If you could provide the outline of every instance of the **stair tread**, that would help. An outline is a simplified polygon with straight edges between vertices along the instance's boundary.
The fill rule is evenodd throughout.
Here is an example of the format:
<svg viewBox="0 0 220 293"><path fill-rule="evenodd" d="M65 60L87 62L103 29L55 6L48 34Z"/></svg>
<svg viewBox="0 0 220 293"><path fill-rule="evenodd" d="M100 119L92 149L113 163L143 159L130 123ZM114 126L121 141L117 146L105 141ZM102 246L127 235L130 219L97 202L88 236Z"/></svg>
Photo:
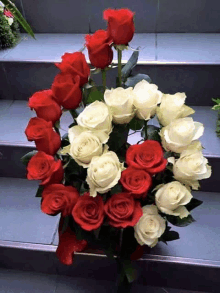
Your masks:
<svg viewBox="0 0 220 293"><path fill-rule="evenodd" d="M31 111L27 106L27 101L17 100L13 102L9 100L0 100L0 124L5 126L0 129L0 144L15 145L34 146L34 142L28 142L24 132L30 118L35 116L34 111ZM205 148L203 152L205 156L210 157L220 157L220 139L216 135L215 130L216 126L217 112L212 110L209 106L193 106L196 112L193 116L194 121L197 121L203 123L205 127L204 135L201 137L201 141L204 148ZM68 130L68 125L72 124L72 118L68 112L61 116L61 136ZM133 144L139 140L140 140L140 134L136 133L135 135L129 137L129 142ZM158 125L158 123L152 120L151 123ZM5 111L2 110L4 107Z"/></svg>
<svg viewBox="0 0 220 293"><path fill-rule="evenodd" d="M1 189L0 190L0 239L5 241L24 242L28 243L51 244L59 222L59 217L50 217L42 213L40 209L40 203L41 199L35 197L38 186L38 182L34 181L29 181L25 179L15 178L7 178L1 177L0 182Z"/></svg>
<svg viewBox="0 0 220 293"><path fill-rule="evenodd" d="M156 34L152 33L137 33L129 44L133 48L140 46L140 52L138 64L185 64L197 64L201 65L220 64L220 57L219 53L220 45L220 33L160 33ZM0 52L0 61L13 62L57 62L61 61L61 56L66 52L72 52L77 51L83 47L85 34L36 34L36 41L26 34L22 34L22 40L15 48L4 50ZM132 52L131 50L125 50L123 53L123 62L127 61ZM113 62L117 63L117 57L115 51ZM88 54L86 50L84 52L88 62Z"/></svg>
<svg viewBox="0 0 220 293"><path fill-rule="evenodd" d="M40 198L36 198L35 195L38 183L34 181L29 181L25 179L5 178L3 176L0 180L1 191L0 189L0 200L1 204L0 209L0 244L1 246L10 241L10 247L18 247L19 243L26 248L25 243L32 243L32 250L44 250L45 245L57 245L57 237L54 238L59 220L59 216L51 217L42 213L40 209ZM193 193L194 197L204 201L204 204L199 207L192 212L193 217L195 218L196 222L184 228L174 227L171 225L175 231L178 231L181 239L171 242L167 245L160 243L150 251L150 256L167 256L184 258L189 259L198 259L212 262L216 262L216 265L220 266L220 229L218 224L220 220L220 193L197 191ZM55 251L55 247L48 246L49 251ZM39 246L34 244L41 244Z"/></svg>

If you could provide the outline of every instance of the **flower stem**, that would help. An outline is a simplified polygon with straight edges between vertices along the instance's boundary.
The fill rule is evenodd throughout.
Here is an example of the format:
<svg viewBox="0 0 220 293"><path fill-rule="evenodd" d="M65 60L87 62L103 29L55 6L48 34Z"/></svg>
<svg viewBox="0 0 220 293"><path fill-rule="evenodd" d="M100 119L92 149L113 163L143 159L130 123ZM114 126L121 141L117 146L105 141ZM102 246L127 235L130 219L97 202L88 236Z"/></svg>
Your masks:
<svg viewBox="0 0 220 293"><path fill-rule="evenodd" d="M145 140L149 139L148 138L147 129L147 122L148 121L144 120L144 126L145 136Z"/></svg>
<svg viewBox="0 0 220 293"><path fill-rule="evenodd" d="M106 70L104 69L101 70L102 74L102 81L104 89L105 91L106 87Z"/></svg>
<svg viewBox="0 0 220 293"><path fill-rule="evenodd" d="M121 73L122 69L122 62L121 64L122 58L122 50L118 49L117 48L118 56L118 79L119 87L123 86L122 85L122 71Z"/></svg>

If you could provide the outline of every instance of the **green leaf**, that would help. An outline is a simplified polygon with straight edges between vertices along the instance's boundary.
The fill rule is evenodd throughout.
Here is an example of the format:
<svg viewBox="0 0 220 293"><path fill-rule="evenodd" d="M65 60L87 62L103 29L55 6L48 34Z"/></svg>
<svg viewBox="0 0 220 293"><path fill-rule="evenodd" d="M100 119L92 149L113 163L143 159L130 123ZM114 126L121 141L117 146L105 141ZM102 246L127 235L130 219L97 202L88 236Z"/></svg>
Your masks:
<svg viewBox="0 0 220 293"><path fill-rule="evenodd" d="M68 133L66 133L62 136L61 143L61 148L62 148L70 144L69 141L68 137Z"/></svg>
<svg viewBox="0 0 220 293"><path fill-rule="evenodd" d="M137 74L137 75L129 77L125 83L126 86L129 87L133 87L139 82L143 80L145 80L149 82L149 83L151 82L151 78L148 75L144 74Z"/></svg>
<svg viewBox="0 0 220 293"><path fill-rule="evenodd" d="M27 33L35 39L34 33L33 32L30 26L26 21L20 12L17 8L14 3L13 3L9 0L1 0L2 2L8 10L12 13L15 18L22 26Z"/></svg>
<svg viewBox="0 0 220 293"><path fill-rule="evenodd" d="M35 151L32 151L28 153L21 158L22 163L26 166L27 166L31 158L36 154L37 154L37 151L33 150Z"/></svg>
<svg viewBox="0 0 220 293"><path fill-rule="evenodd" d="M70 223L72 216L67 216L65 217L64 217L63 221L63 225L61 231L62 234L66 231Z"/></svg>
<svg viewBox="0 0 220 293"><path fill-rule="evenodd" d="M42 197L42 193L44 189L44 186L40 185L38 188L37 192L36 193L35 197Z"/></svg>
<svg viewBox="0 0 220 293"><path fill-rule="evenodd" d="M174 231L165 231L165 233L160 237L159 241L162 241L166 243L166 242L180 239L179 234L178 232Z"/></svg>
<svg viewBox="0 0 220 293"><path fill-rule="evenodd" d="M122 79L125 81L127 77L128 77L132 70L136 65L138 60L139 55L139 51L138 51L134 51L126 64L122 69ZM137 47L137 50L140 48L138 47Z"/></svg>
<svg viewBox="0 0 220 293"><path fill-rule="evenodd" d="M142 129L142 128L144 124L144 120L141 120L135 117L129 122L129 123L128 125L130 129L134 130L134 131Z"/></svg>
<svg viewBox="0 0 220 293"><path fill-rule="evenodd" d="M179 218L181 217L175 216L166 215L167 220L172 224L179 227L184 227L189 225L194 222L195 222L195 221L191 215L189 215L186 217L182 219Z"/></svg>
<svg viewBox="0 0 220 293"><path fill-rule="evenodd" d="M87 102L87 104L95 102L96 100L99 101L103 101L104 97L103 99L103 93L97 90L95 91L91 91L91 92L88 97L86 104Z"/></svg>
<svg viewBox="0 0 220 293"><path fill-rule="evenodd" d="M192 198L190 202L184 207L186 207L188 211L190 211L201 205L203 202L204 201L201 201L195 198Z"/></svg>
<svg viewBox="0 0 220 293"><path fill-rule="evenodd" d="M159 142L161 142L161 138L159 134L160 128L153 125L147 125L147 137L148 135L147 139L150 140L155 140ZM144 139L146 139L145 134L144 128L143 130L142 128L141 135Z"/></svg>
<svg viewBox="0 0 220 293"><path fill-rule="evenodd" d="M123 259L122 262L123 269L125 274L127 278L129 283L131 283L135 280L137 279L137 271L132 264L131 260L127 259Z"/></svg>
<svg viewBox="0 0 220 293"><path fill-rule="evenodd" d="M122 191L122 186L119 184L115 185L110 191L111 195L118 194L116 193L121 193Z"/></svg>
<svg viewBox="0 0 220 293"><path fill-rule="evenodd" d="M110 137L107 144L111 150L112 151L116 152L117 151L127 142L128 133L129 129L128 129L127 125L123 124L116 124L113 129L113 130L110 135Z"/></svg>

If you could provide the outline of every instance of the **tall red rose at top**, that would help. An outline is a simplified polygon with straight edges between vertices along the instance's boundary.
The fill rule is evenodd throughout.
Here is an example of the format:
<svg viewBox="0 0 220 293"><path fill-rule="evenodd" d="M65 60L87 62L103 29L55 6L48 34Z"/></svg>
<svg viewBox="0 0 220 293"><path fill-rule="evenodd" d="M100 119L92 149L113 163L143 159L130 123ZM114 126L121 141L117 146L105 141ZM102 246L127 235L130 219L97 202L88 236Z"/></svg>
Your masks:
<svg viewBox="0 0 220 293"><path fill-rule="evenodd" d="M128 9L108 9L104 11L103 16L106 21L107 19L108 25L108 31L109 35L113 40L113 42L117 45L127 45L132 39L135 31L133 18L134 14L133 12Z"/></svg>
<svg viewBox="0 0 220 293"><path fill-rule="evenodd" d="M106 30L98 30L92 35L87 35L85 36L86 44L87 50L88 48L89 57L91 64L97 68L99 68L103 69L109 65L111 64L113 57L113 52L110 46L112 42Z"/></svg>
<svg viewBox="0 0 220 293"><path fill-rule="evenodd" d="M78 74L80 78L80 86L82 86L86 83L88 82L88 78L90 74L90 70L89 66L86 61L85 56L82 52L75 52L73 53L65 53L62 57L62 62L60 63L55 63L55 65L62 71L60 72L68 73L72 74L73 77L76 77Z"/></svg>
<svg viewBox="0 0 220 293"><path fill-rule="evenodd" d="M167 161L163 156L163 150L159 142L152 140L147 140L143 143L138 145L138 144L130 146L127 151L126 156L126 163L136 169L143 169L147 171L148 173L152 175L161 172L165 169L167 162Z"/></svg>

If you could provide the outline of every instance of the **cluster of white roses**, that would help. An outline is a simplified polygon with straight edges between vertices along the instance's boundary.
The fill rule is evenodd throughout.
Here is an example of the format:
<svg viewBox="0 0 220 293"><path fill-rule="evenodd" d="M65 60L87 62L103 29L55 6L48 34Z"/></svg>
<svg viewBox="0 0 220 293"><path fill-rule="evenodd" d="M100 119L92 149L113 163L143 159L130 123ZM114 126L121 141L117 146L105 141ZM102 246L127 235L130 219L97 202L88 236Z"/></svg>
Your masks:
<svg viewBox="0 0 220 293"><path fill-rule="evenodd" d="M146 244L152 247L156 245L160 236L164 233L166 226L166 220L159 215L158 210L166 214L180 217L181 218L187 217L189 213L185 206L192 198L190 187L197 190L199 185L198 180L210 177L211 173L211 168L202 154L202 145L197 139L203 135L204 128L202 124L194 121L188 116L194 113L194 110L184 104L187 96L183 93L177 93L173 95L164 94L158 90L157 86L142 79L134 88L131 87L126 89L118 88L104 91L104 102L96 101L86 107L79 115L76 120L78 125L74 126L68 130L70 145L63 149L62 154L67 153L81 166L88 168L86 180L90 188L90 195L95 197L98 191L100 194L107 192L118 183L121 176L121 172L125 169L123 163L120 162L115 152L108 151L107 141L112 130L112 122L119 124L129 123L135 115L140 119L148 120L156 114L159 121L162 126L160 133L163 148L167 151L181 154L176 161L174 157L167 160L173 164L173 171L176 181L163 185L157 186L157 191L155 197L156 206L150 206L148 205L143 207L143 215L135 227L135 237L140 245Z"/></svg>
<svg viewBox="0 0 220 293"><path fill-rule="evenodd" d="M183 93L177 93L174 95L163 94L160 105L156 109L157 118L162 126L160 133L163 149L180 154L180 158L176 159L173 157L168 158L168 162L173 163L173 171L174 177L177 181L157 186L157 191L155 195L155 200L156 206L147 206L143 207L143 216L135 227L135 237L140 245L146 244L152 247L156 245L160 236L164 233L166 226L165 221L158 213L158 209L162 212L168 215L179 216L181 219L188 216L189 213L185 206L192 198L190 186L193 190L197 190L199 186L199 180L211 177L211 169L206 158L202 155L202 146L198 139L203 135L204 127L200 122L194 122L192 118L186 117L194 113L194 110L184 104L187 96Z"/></svg>

